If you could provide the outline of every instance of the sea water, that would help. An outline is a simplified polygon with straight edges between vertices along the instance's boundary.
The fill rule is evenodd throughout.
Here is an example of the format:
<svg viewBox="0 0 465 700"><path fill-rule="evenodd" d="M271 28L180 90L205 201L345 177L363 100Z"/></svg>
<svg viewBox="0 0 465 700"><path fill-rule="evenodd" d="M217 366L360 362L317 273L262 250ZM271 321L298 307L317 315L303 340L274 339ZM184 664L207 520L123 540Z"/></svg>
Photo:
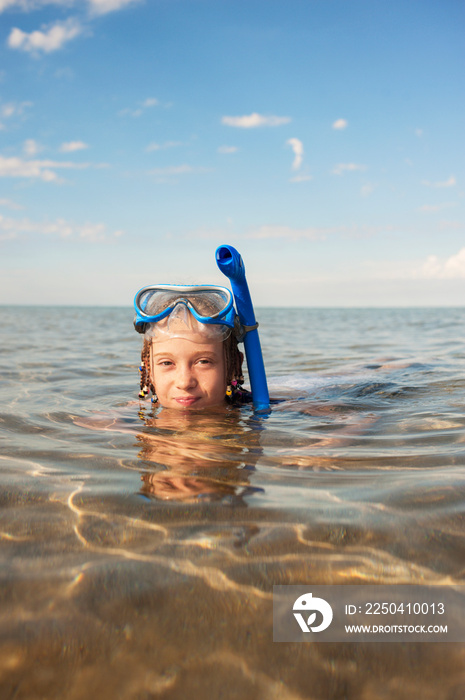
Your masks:
<svg viewBox="0 0 465 700"><path fill-rule="evenodd" d="M195 413L161 411L137 399L140 337L132 331L132 310L115 308L21 308L0 308L0 425L1 447L0 470L0 698L133 699L151 698L332 699L458 699L465 697L465 645L432 643L277 644L272 642L272 590L277 584L448 584L465 582L465 309L262 309L257 312L271 395L278 400L269 416L256 415L250 407Z"/></svg>

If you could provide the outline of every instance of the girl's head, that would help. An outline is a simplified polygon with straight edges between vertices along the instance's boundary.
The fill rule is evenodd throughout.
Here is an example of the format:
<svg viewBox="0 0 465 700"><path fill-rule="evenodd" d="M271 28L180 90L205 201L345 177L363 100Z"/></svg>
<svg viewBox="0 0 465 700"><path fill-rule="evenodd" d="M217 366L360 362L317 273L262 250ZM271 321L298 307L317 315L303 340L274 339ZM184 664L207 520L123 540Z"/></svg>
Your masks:
<svg viewBox="0 0 465 700"><path fill-rule="evenodd" d="M143 311L144 342L142 351L140 396L144 397L151 391L163 407L178 409L201 409L222 404L227 399L232 400L235 387L243 381L241 368L243 357L238 349L233 327L234 322L230 312L218 315L219 300L216 293L194 292L194 306L183 288L183 297L178 292L177 297L162 290L164 297L157 292L147 299Z"/></svg>

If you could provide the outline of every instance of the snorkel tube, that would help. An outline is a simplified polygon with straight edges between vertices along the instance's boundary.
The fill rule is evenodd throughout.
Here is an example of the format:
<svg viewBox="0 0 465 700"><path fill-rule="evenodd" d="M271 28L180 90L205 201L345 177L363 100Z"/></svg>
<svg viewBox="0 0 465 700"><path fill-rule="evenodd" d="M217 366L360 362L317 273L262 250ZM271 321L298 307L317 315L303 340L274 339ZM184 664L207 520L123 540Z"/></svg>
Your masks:
<svg viewBox="0 0 465 700"><path fill-rule="evenodd" d="M221 272L230 279L239 319L246 332L244 340L245 351L252 392L254 410L266 412L270 410L270 403L263 358L252 301L245 275L245 268L239 252L233 247L229 245L218 246L216 253L216 262Z"/></svg>

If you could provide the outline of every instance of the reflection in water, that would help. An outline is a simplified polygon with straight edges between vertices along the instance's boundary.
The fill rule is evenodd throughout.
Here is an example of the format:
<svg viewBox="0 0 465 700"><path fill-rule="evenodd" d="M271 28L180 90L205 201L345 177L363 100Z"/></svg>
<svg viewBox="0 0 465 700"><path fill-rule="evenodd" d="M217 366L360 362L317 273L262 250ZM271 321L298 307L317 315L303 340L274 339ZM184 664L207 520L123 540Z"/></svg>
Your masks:
<svg viewBox="0 0 465 700"><path fill-rule="evenodd" d="M195 414L161 411L127 401L137 393L137 342L128 331L132 312L114 309L96 324L97 310L62 310L73 344L66 343L53 321L53 310L41 309L30 321L27 343L19 329L0 350L2 454L0 458L0 591L1 597L0 698L218 698L406 699L415 698L456 700L465 696L464 644L276 644L272 642L272 586L278 584L463 583L465 555L464 518L465 454L463 310L267 311L260 313L262 340L273 395L284 399L268 417L255 416L249 407ZM15 310L2 309L4 326L14 329Z"/></svg>
<svg viewBox="0 0 465 700"><path fill-rule="evenodd" d="M262 452L259 442L259 425L253 417L244 423L239 410L221 407L207 412L182 412L158 409L154 415L145 419L145 431L136 435L142 446L138 455L148 468L142 475L142 494L164 500L178 500L185 503L201 500L226 500L232 505L245 504L242 497L263 490L250 487L249 472L253 470ZM249 432L247 440L240 438ZM144 410L138 415L144 419Z"/></svg>

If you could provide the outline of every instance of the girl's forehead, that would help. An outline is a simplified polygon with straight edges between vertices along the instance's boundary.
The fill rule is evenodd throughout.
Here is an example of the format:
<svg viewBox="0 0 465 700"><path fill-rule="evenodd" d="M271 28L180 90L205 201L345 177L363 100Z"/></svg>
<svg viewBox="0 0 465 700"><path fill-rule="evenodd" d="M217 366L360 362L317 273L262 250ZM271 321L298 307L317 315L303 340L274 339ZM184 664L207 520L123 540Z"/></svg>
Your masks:
<svg viewBox="0 0 465 700"><path fill-rule="evenodd" d="M208 352L215 354L222 353L223 349L223 341L219 340L205 342L205 337L200 334L192 334L191 338L171 338L164 340L152 340L151 346L151 350L154 355L162 354L166 352L188 354L196 354Z"/></svg>

